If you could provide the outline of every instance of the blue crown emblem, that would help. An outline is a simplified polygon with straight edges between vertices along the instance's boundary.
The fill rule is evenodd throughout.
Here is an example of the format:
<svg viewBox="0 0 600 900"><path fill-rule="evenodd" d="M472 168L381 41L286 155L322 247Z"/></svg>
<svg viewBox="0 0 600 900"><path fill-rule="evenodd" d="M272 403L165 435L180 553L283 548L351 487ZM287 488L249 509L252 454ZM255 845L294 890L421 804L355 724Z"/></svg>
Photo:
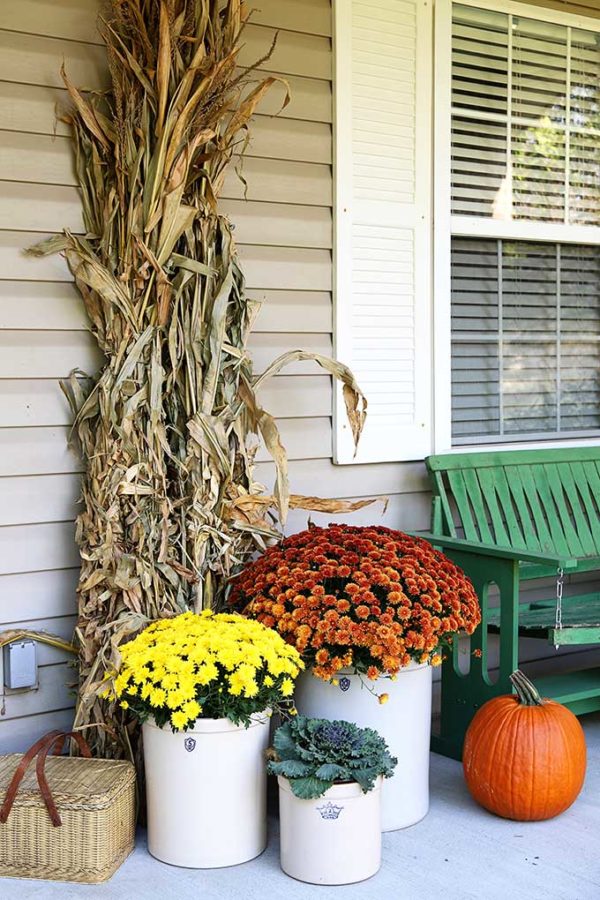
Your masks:
<svg viewBox="0 0 600 900"><path fill-rule="evenodd" d="M343 807L335 805L329 800L325 805L316 808L320 814L323 819L336 820L338 819Z"/></svg>

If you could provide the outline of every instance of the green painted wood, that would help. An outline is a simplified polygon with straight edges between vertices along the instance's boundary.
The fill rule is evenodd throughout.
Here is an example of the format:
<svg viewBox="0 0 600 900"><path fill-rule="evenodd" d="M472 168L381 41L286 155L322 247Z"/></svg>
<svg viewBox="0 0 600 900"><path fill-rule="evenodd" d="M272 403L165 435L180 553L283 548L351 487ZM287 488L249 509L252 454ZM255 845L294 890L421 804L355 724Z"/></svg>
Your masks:
<svg viewBox="0 0 600 900"><path fill-rule="evenodd" d="M573 523L571 516L574 510L570 512L565 501L565 489L564 478L569 468L564 464L551 463L543 466L543 471L546 477L554 504L554 508L558 514L558 521L561 526L559 530L567 545L569 552L575 556L581 557L594 553L593 548L588 552L584 551L583 543ZM575 491L574 501L576 507L580 506L580 501Z"/></svg>
<svg viewBox="0 0 600 900"><path fill-rule="evenodd" d="M471 508L473 517L476 527L476 539L484 543L502 543L494 538L488 522L488 513L477 476L477 470L472 470L465 469L462 474L465 489ZM505 546L508 541L503 541Z"/></svg>
<svg viewBox="0 0 600 900"><path fill-rule="evenodd" d="M520 578L524 581L548 577L555 577L557 572L557 567L552 563L545 565L539 565L525 562L521 564L520 571ZM572 570L573 572L582 573L600 570L600 557L588 557L577 560Z"/></svg>
<svg viewBox="0 0 600 900"><path fill-rule="evenodd" d="M582 494L573 476L572 466L567 463L559 466L561 485L564 495L569 505L574 522L574 529L582 549L582 553L577 555L589 556L596 555L598 551L591 529L586 508L583 501ZM581 490L587 488L587 482L581 482Z"/></svg>
<svg viewBox="0 0 600 900"><path fill-rule="evenodd" d="M571 462L571 472L583 502L590 529L594 539L595 553L600 555L600 512L595 498L600 498L600 478L596 464L590 461L585 462Z"/></svg>
<svg viewBox="0 0 600 900"><path fill-rule="evenodd" d="M452 537L456 537L456 531L453 520L452 512L443 482L443 476L439 473L432 473L433 487L433 503L438 505L439 511L438 515L442 530L438 529L433 529L437 533L445 533ZM435 507L433 511L433 516L437 516Z"/></svg>
<svg viewBox="0 0 600 900"><path fill-rule="evenodd" d="M555 647L562 646L570 646L594 644L600 643L600 626L578 626L559 629L550 629L548 632L548 642Z"/></svg>
<svg viewBox="0 0 600 900"><path fill-rule="evenodd" d="M505 539L499 541L499 531L494 518L496 542L504 545L521 547L530 546L526 540L520 519L517 515L510 488L504 469L478 469L478 477L485 496L493 494L493 500L488 498L488 506L495 503L502 525L501 532ZM530 549L537 549L535 546Z"/></svg>
<svg viewBox="0 0 600 900"><path fill-rule="evenodd" d="M550 526L546 519L546 512L537 490L536 478L531 466L527 465L518 465L507 470L507 477L518 479L523 491L525 502L531 513L531 518L537 537L537 543L541 552L550 552L556 549ZM566 550L567 546L563 545L562 552Z"/></svg>
<svg viewBox="0 0 600 900"><path fill-rule="evenodd" d="M426 532L405 532L426 539L435 546L451 550L462 551L471 555L476 556L507 559L515 562L524 561L546 566L553 565L555 570L560 567L567 571L578 570L578 560L565 556L555 556L544 553L538 553L518 548L500 547L476 541L470 541L457 538L451 538Z"/></svg>
<svg viewBox="0 0 600 900"><path fill-rule="evenodd" d="M549 553L570 555L571 552L566 539L559 519L544 466L532 464L527 466L520 466L519 469L523 483L526 487L526 498L533 510L535 524L543 551Z"/></svg>
<svg viewBox="0 0 600 900"><path fill-rule="evenodd" d="M482 606L482 623L470 640L471 651L476 651L466 675L461 672L458 641L442 667L442 700L441 733L432 740L432 748L459 759L464 733L476 710L491 697L511 691L509 676L518 665L518 634L546 638L559 644L600 643L600 593L563 599L563 629L555 630L556 599L529 604L519 603L520 581L556 574L558 567L571 572L600 570L600 447L516 451L489 451L431 456L426 461L439 511L434 517L434 533L421 535L443 550L470 576ZM566 703L577 715L600 708L600 669L538 680L545 695ZM498 679L492 682L488 670L488 631L499 632L500 671ZM496 609L489 606L489 585L496 584L501 595Z"/></svg>
<svg viewBox="0 0 600 900"><path fill-rule="evenodd" d="M564 597L562 605L563 629L596 627L600 629L600 593L591 593L572 597ZM519 626L522 633L532 630L550 629L554 627L556 612L556 600L554 598L529 604L520 604L519 611ZM500 625L500 609L492 609L488 617L488 624L495 626Z"/></svg>
<svg viewBox="0 0 600 900"><path fill-rule="evenodd" d="M498 470L490 469L483 469L476 472L481 491L493 533L492 541L502 546L511 546L513 542L509 536L505 523L511 513L511 509L504 509L499 499L496 488Z"/></svg>
<svg viewBox="0 0 600 900"><path fill-rule="evenodd" d="M548 698L569 705L577 701L600 698L600 667L584 670L543 677L535 680L535 684L542 697Z"/></svg>
<svg viewBox="0 0 600 900"><path fill-rule="evenodd" d="M466 468L503 467L516 465L529 464L534 460L538 463L589 461L600 463L600 446L593 447L541 449L529 450L512 450L480 451L434 455L427 457L426 464L430 472L441 471L462 470Z"/></svg>
<svg viewBox="0 0 600 900"><path fill-rule="evenodd" d="M515 467L510 469L510 478L508 477L504 468L500 470L503 474L508 484L512 499L518 515L523 538L523 546L536 551L541 551L541 544L530 507L527 502L525 491L519 473L518 468Z"/></svg>
<svg viewBox="0 0 600 900"><path fill-rule="evenodd" d="M467 540L475 541L479 540L479 535L473 517L462 471L453 471L448 475L451 492L457 507L460 519L460 524Z"/></svg>

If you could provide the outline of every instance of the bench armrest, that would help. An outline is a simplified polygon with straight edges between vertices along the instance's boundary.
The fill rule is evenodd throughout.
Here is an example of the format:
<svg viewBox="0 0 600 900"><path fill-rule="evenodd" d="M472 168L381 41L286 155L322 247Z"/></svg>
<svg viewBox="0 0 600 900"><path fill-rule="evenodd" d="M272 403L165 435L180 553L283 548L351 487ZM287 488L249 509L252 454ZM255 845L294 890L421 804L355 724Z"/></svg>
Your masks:
<svg viewBox="0 0 600 900"><path fill-rule="evenodd" d="M424 532L409 532L415 536L422 538L435 546L450 550L454 550L484 556L535 563L542 565L554 565L565 570L577 569L578 560L560 557L549 554L485 544L457 538L453 538Z"/></svg>

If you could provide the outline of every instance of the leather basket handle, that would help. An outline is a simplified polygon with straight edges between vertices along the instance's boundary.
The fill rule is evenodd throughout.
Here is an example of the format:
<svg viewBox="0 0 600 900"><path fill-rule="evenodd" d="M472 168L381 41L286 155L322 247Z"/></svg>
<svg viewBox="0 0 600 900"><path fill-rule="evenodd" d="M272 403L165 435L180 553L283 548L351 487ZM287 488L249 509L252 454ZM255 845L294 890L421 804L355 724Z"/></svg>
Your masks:
<svg viewBox="0 0 600 900"><path fill-rule="evenodd" d="M11 811L17 791L26 772L31 762L46 743L51 740L55 740L60 735L60 731L56 730L46 734L32 745L23 756L13 775L5 796L3 804L0 810L0 823L5 824Z"/></svg>
<svg viewBox="0 0 600 900"><path fill-rule="evenodd" d="M0 810L0 823L5 824L11 812L18 789L27 770L34 758L44 751L43 761L41 768L43 781L58 820L58 824L62 824L49 790L45 776L44 767L46 757L53 747L55 754L59 754L62 748L62 741L69 736L75 737L83 755L89 757L91 753L87 744L80 734L71 732L63 733L57 729L46 734L32 745L23 756L13 775ZM52 818L52 813L45 798L40 781L40 775L38 770L38 782L45 803ZM56 824L53 818L53 824Z"/></svg>
<svg viewBox="0 0 600 900"><path fill-rule="evenodd" d="M89 746L81 734L77 732L71 731L53 735L43 744L38 753L36 764L36 771L39 789L54 827L63 825L45 775L45 764L48 753L55 747L60 751L63 746L65 739L71 737L75 739L83 757L88 758L92 756Z"/></svg>

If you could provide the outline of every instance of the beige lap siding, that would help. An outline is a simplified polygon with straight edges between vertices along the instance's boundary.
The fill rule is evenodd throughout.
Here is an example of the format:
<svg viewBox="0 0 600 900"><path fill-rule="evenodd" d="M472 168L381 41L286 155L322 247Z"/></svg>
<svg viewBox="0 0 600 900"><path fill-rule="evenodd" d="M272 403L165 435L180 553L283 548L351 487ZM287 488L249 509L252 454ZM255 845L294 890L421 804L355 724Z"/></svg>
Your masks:
<svg viewBox="0 0 600 900"><path fill-rule="evenodd" d="M81 464L66 448L69 414L58 383L74 366L90 371L101 363L75 290L62 259L29 260L20 251L61 226L82 227L66 126L55 122L55 106L66 98L58 73L63 59L74 82L93 89L107 83L104 59L95 28L95 0L21 0L0 3L0 629L16 623L69 636L74 620L78 556L72 539ZM332 181L331 18L329 0L256 0L257 10L246 33L242 64L264 54L279 29L277 48L264 69L286 77L293 93L291 102L276 119L283 89L275 87L256 118L244 168L248 200L233 172L227 181L222 205L234 222L251 296L265 301L251 342L258 371L285 349L301 347L329 354L332 346ZM359 523L381 522L412 529L428 527L428 495L423 463L334 467L332 463L331 380L312 364L295 364L264 388L263 403L277 415L290 458L291 481L294 492L347 498L389 495L388 513L375 506L345 520ZM69 723L72 703L68 685L73 676L60 652L40 648L40 690L6 697L5 716L0 718L0 753L21 748L45 730ZM258 474L270 488L274 473L263 453ZM308 514L293 512L288 530L304 527ZM313 516L316 522L327 522L331 516Z"/></svg>

